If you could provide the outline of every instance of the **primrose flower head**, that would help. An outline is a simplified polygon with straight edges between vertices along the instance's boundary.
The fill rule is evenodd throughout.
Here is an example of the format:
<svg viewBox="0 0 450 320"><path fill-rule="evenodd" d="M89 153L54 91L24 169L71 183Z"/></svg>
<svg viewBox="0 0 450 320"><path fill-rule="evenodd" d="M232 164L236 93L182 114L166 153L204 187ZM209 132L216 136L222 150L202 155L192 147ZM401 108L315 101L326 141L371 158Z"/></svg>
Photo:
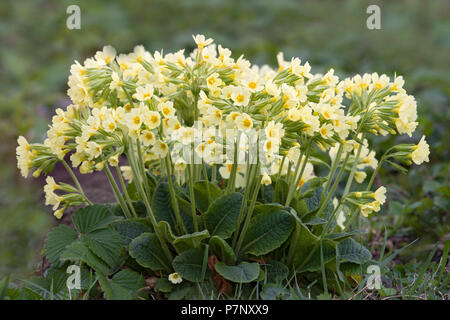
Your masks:
<svg viewBox="0 0 450 320"><path fill-rule="evenodd" d="M384 186L380 186L372 195L372 197L381 204L384 204L386 199L386 188Z"/></svg>
<svg viewBox="0 0 450 320"><path fill-rule="evenodd" d="M414 151L411 154L412 161L416 164L419 165L423 163L424 162L429 162L429 153L430 155L429 147L428 143L425 140L425 136L422 136L422 137L418 144L412 147Z"/></svg>
<svg viewBox="0 0 450 320"><path fill-rule="evenodd" d="M177 272L170 274L168 278L170 282L174 284L178 284L182 282L183 280L181 276L177 273L175 273Z"/></svg>

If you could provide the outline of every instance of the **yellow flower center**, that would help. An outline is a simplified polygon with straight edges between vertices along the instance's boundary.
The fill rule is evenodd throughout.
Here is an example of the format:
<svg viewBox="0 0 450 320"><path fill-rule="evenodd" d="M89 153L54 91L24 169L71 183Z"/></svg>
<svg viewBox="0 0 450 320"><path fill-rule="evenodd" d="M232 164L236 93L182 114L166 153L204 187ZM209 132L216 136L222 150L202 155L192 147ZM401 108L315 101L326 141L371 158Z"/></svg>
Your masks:
<svg viewBox="0 0 450 320"><path fill-rule="evenodd" d="M157 123L159 119L159 117L155 115L153 115L150 120L152 123Z"/></svg>
<svg viewBox="0 0 450 320"><path fill-rule="evenodd" d="M243 123L244 127L248 128L249 127L250 127L252 123L251 122L249 119L244 119Z"/></svg>

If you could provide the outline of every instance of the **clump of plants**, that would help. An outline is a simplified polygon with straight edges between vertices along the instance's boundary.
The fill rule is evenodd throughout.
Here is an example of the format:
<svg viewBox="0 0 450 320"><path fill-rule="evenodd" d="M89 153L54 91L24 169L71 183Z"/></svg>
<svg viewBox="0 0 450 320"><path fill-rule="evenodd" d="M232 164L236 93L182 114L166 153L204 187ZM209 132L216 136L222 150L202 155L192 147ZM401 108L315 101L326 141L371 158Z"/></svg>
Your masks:
<svg viewBox="0 0 450 320"><path fill-rule="evenodd" d="M289 294L300 297L304 289L316 284L326 291L355 286L369 265L374 264L370 251L353 238L362 230L354 230L351 223L357 215L367 218L379 212L386 199L386 187L373 188L374 179L382 165L389 165L404 173L409 165L428 161L429 149L424 136L418 143L394 145L378 158L366 139L370 135L412 134L418 125L415 98L404 91L402 77L391 78L376 73L339 80L332 69L325 74L312 74L310 65L297 58L285 61L281 53L278 57L278 69L254 66L242 56L234 59L231 51L200 35L194 37L197 48L186 57L183 49L174 53L148 52L140 45L131 53L118 55L109 45L81 64L75 61L70 70L68 94L73 103L65 110L57 109L44 143L28 143L24 137L19 137L17 151L18 166L24 177L46 175L46 204L52 206L56 217L61 218L68 207L83 206L72 217L74 228L62 224L48 234L44 253L51 264L46 276L61 279L69 265L78 264L82 269L81 288L69 292L69 297L120 299L145 298L149 295L176 299L189 298L274 298ZM88 199L73 170L85 175L97 170L105 172L117 200L116 204L94 204L96 199ZM58 183L50 175L56 162L61 162L73 178L74 184Z"/></svg>

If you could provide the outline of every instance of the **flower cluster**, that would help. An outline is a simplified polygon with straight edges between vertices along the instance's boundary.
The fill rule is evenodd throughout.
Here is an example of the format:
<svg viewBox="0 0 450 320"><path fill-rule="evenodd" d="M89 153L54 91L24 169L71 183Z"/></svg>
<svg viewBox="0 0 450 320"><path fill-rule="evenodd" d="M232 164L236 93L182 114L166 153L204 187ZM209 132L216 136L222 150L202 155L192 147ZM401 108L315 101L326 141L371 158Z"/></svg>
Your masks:
<svg viewBox="0 0 450 320"><path fill-rule="evenodd" d="M382 186L382 187L378 188L375 192L366 191L360 192L355 192L348 194L347 199L349 201L357 203L360 208L362 215L366 217L371 213L380 211L380 206L385 203L386 199L386 188Z"/></svg>
<svg viewBox="0 0 450 320"><path fill-rule="evenodd" d="M297 58L286 61L282 54L278 55L278 69L253 65L242 56L234 59L230 50L198 34L194 38L197 48L187 56L183 50L174 53L150 52L137 45L131 53L118 55L113 47L107 46L83 63L75 62L70 69L68 94L73 103L64 110L58 108L43 144L30 144L21 136L18 141L17 154L19 170L26 177L33 168L35 176L50 172L56 161L63 161L68 154L72 165L84 175L95 170L109 172L109 167L115 167L120 175L129 181L135 181L145 187L146 173L175 175L179 184L192 183L208 176L201 168L212 167L214 179L217 171L231 189L248 187L250 177L267 187L279 178L288 181L287 204L303 185L314 177L314 157L310 154L315 150L328 151L331 158L328 188L335 173L340 167L360 184L366 179L366 168L377 169L382 161L377 160L366 139L368 135L406 134L411 136L417 126L417 106L414 98L405 92L402 77L391 78L376 73L339 80L333 69L324 74L312 74L310 65ZM399 145L382 159L394 159L404 164L428 162L429 148L423 137L418 145ZM66 191L78 195L62 198L54 193L60 186L49 179L46 187L47 203L56 207L64 201L63 208L88 200L82 193L81 186ZM377 191L373 202L360 202L373 194L363 193L357 202L364 216L370 211L378 211L384 200L384 192Z"/></svg>

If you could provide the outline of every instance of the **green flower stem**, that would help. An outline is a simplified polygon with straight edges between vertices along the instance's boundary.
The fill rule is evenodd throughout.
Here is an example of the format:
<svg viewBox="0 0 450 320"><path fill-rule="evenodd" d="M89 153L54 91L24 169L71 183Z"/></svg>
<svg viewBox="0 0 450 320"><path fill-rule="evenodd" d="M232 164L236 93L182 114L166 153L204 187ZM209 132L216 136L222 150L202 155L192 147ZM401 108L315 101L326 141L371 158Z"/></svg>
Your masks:
<svg viewBox="0 0 450 320"><path fill-rule="evenodd" d="M189 164L187 169L188 171L188 177L189 179L188 184L189 182L190 197L192 213L193 222L194 226L194 231L198 233L198 224L196 210L195 199L194 188L193 173L194 169L193 164Z"/></svg>
<svg viewBox="0 0 450 320"><path fill-rule="evenodd" d="M85 200L89 205L93 205L93 203L88 199L83 190L80 183L79 182L74 173L70 167L64 159L60 161L62 162L62 163L73 180L79 192L83 197Z"/></svg>
<svg viewBox="0 0 450 320"><path fill-rule="evenodd" d="M371 188L373 184L374 180L382 166L382 162L383 163L385 159L384 155L383 155L380 160L376 168L372 174L368 184L366 188L366 191L370 191Z"/></svg>
<svg viewBox="0 0 450 320"><path fill-rule="evenodd" d="M342 196L335 209L334 207L334 209L329 219L328 220L326 225L321 234L320 239L322 240L328 229L330 224L339 208L343 202L345 198L345 196Z"/></svg>
<svg viewBox="0 0 450 320"><path fill-rule="evenodd" d="M383 163L385 159L385 155L383 155L378 163L377 167L376 168L373 172L371 176L371 178L366 188L366 191L370 191L376 176L381 168ZM359 210L358 206L352 213L349 220L348 221L345 226L347 228L352 224Z"/></svg>
<svg viewBox="0 0 450 320"><path fill-rule="evenodd" d="M299 235L299 232L295 232L297 231L294 229L294 233L292 237L291 243L289 247L287 258L287 267L288 265L289 269L292 264L293 257L295 252L297 248L297 243Z"/></svg>
<svg viewBox="0 0 450 320"><path fill-rule="evenodd" d="M297 187L300 181L306 167L307 162L310 154L311 147L311 143L309 141L307 144L306 150L306 154L302 164L302 166L299 174L297 178L298 169L300 165L302 157L302 153L299 157L299 158L294 174L294 182L293 184L289 186L289 190L285 206L289 206L294 194Z"/></svg>
<svg viewBox="0 0 450 320"><path fill-rule="evenodd" d="M234 236L232 241L232 245L233 249L235 247L239 232L239 228L241 224L243 217L244 212L247 206L248 197L251 184L251 183L254 179L254 177L256 170L252 169L256 166L248 164L248 168L246 178L246 187L245 187L243 199L238 219L238 229L234 234Z"/></svg>
<svg viewBox="0 0 450 320"><path fill-rule="evenodd" d="M140 142L137 140L136 139L137 151L138 158L137 161L139 166L142 173L143 186L145 191L149 194L150 190L146 173L146 171L143 156L143 155Z"/></svg>
<svg viewBox="0 0 450 320"><path fill-rule="evenodd" d="M360 154L362 149L362 145L361 142L358 146L358 149L352 166L351 171L348 178L344 191L343 196L347 195L351 187L356 170L359 159ZM364 139L364 132L361 137L361 141L365 140Z"/></svg>
<svg viewBox="0 0 450 320"><path fill-rule="evenodd" d="M168 180L169 188L173 210L174 210L178 226L185 235L187 232L184 225L180 214L179 207L172 179L171 172L171 162L169 158L169 155L167 155L164 160L165 160L165 164Z"/></svg>
<svg viewBox="0 0 450 320"><path fill-rule="evenodd" d="M121 172L119 166L116 166L116 171L118 176L125 196L125 198L134 217L136 218L138 217L133 205L127 189Z"/></svg>
<svg viewBox="0 0 450 320"><path fill-rule="evenodd" d="M280 183L278 183L280 180L282 169L283 168L286 157L286 155L284 155L281 162L277 175L276 180L275 189L274 191L275 199L278 203L280 200L278 197L278 192Z"/></svg>
<svg viewBox="0 0 450 320"><path fill-rule="evenodd" d="M218 165L214 164L212 166L212 171L211 182L214 183L216 182L217 178L217 166Z"/></svg>
<svg viewBox="0 0 450 320"><path fill-rule="evenodd" d="M254 179L254 188L250 206L246 215L243 227L238 240L235 252L236 252L238 256L240 255L240 251L251 219L253 214L254 209L261 184L261 176L260 176L256 179ZM259 167L260 166L256 165L256 169L255 171L257 172Z"/></svg>
<svg viewBox="0 0 450 320"><path fill-rule="evenodd" d="M202 166L204 178L206 182L206 187L208 202L209 204L211 201L211 196L210 194L209 181L206 166L205 162L202 159Z"/></svg>
<svg viewBox="0 0 450 320"><path fill-rule="evenodd" d="M351 153L347 153L347 154L343 161L342 166L334 183L330 191L327 195L323 202L321 202L321 204L317 213L316 216L320 217L321 214L334 194L335 191L339 183L343 173L345 171L345 167Z"/></svg>
<svg viewBox="0 0 450 320"><path fill-rule="evenodd" d="M309 260L315 252L319 246L319 244L321 244L326 233L332 220L337 212L345 197L342 197L335 209L333 211L329 219L328 219L327 223L320 236L319 237L319 241L316 243L314 245L307 257L303 260L302 264L297 269L301 269Z"/></svg>
<svg viewBox="0 0 450 320"><path fill-rule="evenodd" d="M112 188L117 201L118 201L124 213L127 217L129 219L133 218L132 217L128 207L124 199L121 194L117 184L111 172L107 163L105 163L104 169L109 181Z"/></svg>
<svg viewBox="0 0 450 320"><path fill-rule="evenodd" d="M134 103L131 96L130 95L128 91L125 87L126 86L122 86L122 88L125 93L130 104L133 109L134 107Z"/></svg>
<svg viewBox="0 0 450 320"><path fill-rule="evenodd" d="M136 161L133 157L135 156L131 142L127 154L131 166L136 187L143 201L147 211L149 217L156 234L159 240L164 253L171 263L172 259L173 261L173 257L165 241L163 236L160 231L157 221L151 208L150 202L146 193L140 180L139 172L137 166Z"/></svg>
<svg viewBox="0 0 450 320"><path fill-rule="evenodd" d="M239 151L240 137L241 132L238 132L238 135L235 143L233 163L228 181L227 190L228 188L228 193L234 192L235 188L235 183L237 171L237 167Z"/></svg>
<svg viewBox="0 0 450 320"><path fill-rule="evenodd" d="M329 173L326 186L324 190L327 192L331 184L331 182L333 178L342 154L343 149L343 145L341 142L340 144L334 160L333 161L332 166Z"/></svg>
<svg viewBox="0 0 450 320"><path fill-rule="evenodd" d="M297 161L293 176L290 175L291 171L289 170L287 174L288 176L288 192L285 204L287 207L291 200L290 198L291 198L292 189L294 189L293 185L293 179L295 183L295 181L297 177L298 171L301 165L301 159L302 159L304 154L304 150L300 149L302 150L299 150L299 157Z"/></svg>

